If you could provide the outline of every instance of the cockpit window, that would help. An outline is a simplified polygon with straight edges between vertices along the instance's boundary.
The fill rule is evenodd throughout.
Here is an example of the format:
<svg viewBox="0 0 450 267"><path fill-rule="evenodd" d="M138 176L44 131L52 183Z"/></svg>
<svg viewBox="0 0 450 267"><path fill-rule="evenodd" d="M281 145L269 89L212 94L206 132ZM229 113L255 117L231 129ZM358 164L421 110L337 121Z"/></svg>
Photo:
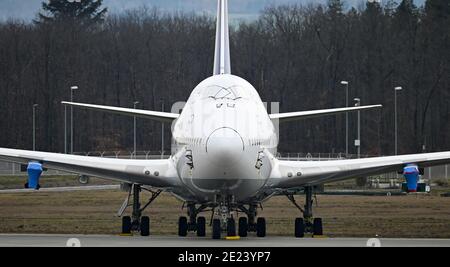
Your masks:
<svg viewBox="0 0 450 267"><path fill-rule="evenodd" d="M205 96L212 99L217 100L227 99L228 100L237 100L245 97L243 88L239 86L232 86L227 88L215 85L211 86L209 86L205 91L206 95Z"/></svg>

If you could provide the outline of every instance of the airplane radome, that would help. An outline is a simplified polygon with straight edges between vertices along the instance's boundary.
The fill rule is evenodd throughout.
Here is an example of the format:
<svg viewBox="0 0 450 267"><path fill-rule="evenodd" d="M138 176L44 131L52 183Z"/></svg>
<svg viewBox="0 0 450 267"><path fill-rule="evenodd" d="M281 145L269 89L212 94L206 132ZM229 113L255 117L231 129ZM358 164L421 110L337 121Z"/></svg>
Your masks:
<svg viewBox="0 0 450 267"><path fill-rule="evenodd" d="M212 239L220 239L223 235L244 237L253 232L259 237L266 237L266 220L258 215L259 205L274 195L286 195L296 204L292 194L301 191L305 193L305 207L295 221L295 237L304 237L305 233L323 235L322 219L313 217L313 201L314 185L395 171L404 171L409 181L409 190L414 192L419 168L450 163L450 152L345 160L292 162L277 159L278 140L273 123L297 120L320 116L381 108L379 105L274 114L268 114L257 91L249 82L232 74L229 43L228 8L227 0L218 0L217 26L213 75L208 77L193 90L181 114L122 108L79 103L63 102L64 105L138 117L157 121L173 123L173 141L172 154L169 159L157 160L133 160L100 158L0 148L0 159L29 165L30 176L28 186L38 188L42 168L54 169L89 176L93 176L121 182L132 200L133 208L131 216L122 216L122 230L124 234L138 232L143 236L150 236L150 218L142 215L142 208L149 205L139 205L141 190L149 190L153 195L149 204L163 192L167 192L186 202L187 216L179 218L178 229L179 236L184 237L193 232L200 237L206 235L206 218L198 215L205 210L213 210ZM246 215L236 221L236 212ZM127 200L122 207L127 207Z"/></svg>

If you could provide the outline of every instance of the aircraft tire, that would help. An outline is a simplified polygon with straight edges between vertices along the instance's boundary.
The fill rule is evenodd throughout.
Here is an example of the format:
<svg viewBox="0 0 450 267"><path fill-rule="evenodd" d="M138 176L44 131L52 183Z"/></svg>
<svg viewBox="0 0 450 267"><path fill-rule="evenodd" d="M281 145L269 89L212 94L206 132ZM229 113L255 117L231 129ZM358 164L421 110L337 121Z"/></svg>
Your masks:
<svg viewBox="0 0 450 267"><path fill-rule="evenodd" d="M212 238L216 240L221 239L221 223L219 219L215 219L213 220L212 229Z"/></svg>
<svg viewBox="0 0 450 267"><path fill-rule="evenodd" d="M321 218L315 218L313 222L313 235L318 236L319 236L323 235L323 231L322 220Z"/></svg>
<svg viewBox="0 0 450 267"><path fill-rule="evenodd" d="M257 237L265 237L266 235L266 222L265 218L258 218L256 227Z"/></svg>
<svg viewBox="0 0 450 267"><path fill-rule="evenodd" d="M178 227L178 235L181 237L186 237L188 232L188 222L186 217L181 217L179 218Z"/></svg>
<svg viewBox="0 0 450 267"><path fill-rule="evenodd" d="M205 237L206 235L206 221L205 217L198 217L197 220L197 236L200 237Z"/></svg>
<svg viewBox="0 0 450 267"><path fill-rule="evenodd" d="M238 232L239 230L239 236L242 237L247 237L248 233L248 221L246 217L242 217L240 218L238 223L239 227Z"/></svg>
<svg viewBox="0 0 450 267"><path fill-rule="evenodd" d="M302 218L296 218L295 223L295 237L298 238L303 238L305 235L305 226L304 219Z"/></svg>
<svg viewBox="0 0 450 267"><path fill-rule="evenodd" d="M150 218L148 216L144 216L141 218L140 225L140 232L141 236L142 236L146 237L150 235Z"/></svg>
<svg viewBox="0 0 450 267"><path fill-rule="evenodd" d="M122 234L131 234L132 225L131 218L130 216L125 216L123 217L122 218Z"/></svg>
<svg viewBox="0 0 450 267"><path fill-rule="evenodd" d="M229 218L227 221L227 236L232 237L236 236L236 226L235 219L233 218Z"/></svg>

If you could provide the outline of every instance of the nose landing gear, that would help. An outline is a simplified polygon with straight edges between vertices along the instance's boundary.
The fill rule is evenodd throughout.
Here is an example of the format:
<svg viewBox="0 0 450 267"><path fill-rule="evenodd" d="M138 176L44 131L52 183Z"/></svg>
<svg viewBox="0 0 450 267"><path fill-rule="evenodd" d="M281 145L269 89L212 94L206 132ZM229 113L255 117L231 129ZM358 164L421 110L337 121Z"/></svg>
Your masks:
<svg viewBox="0 0 450 267"><path fill-rule="evenodd" d="M217 209L216 210L216 215L212 222L212 228L213 232L212 237L214 239L219 239L221 238L221 234L222 232L226 232L228 237L232 237L236 236L236 224L235 219L234 219L230 209L230 203L228 200L227 203L220 203Z"/></svg>
<svg viewBox="0 0 450 267"><path fill-rule="evenodd" d="M304 189L306 198L304 208L298 205L293 195L286 195L289 200L302 212L304 218L296 218L295 223L295 237L299 238L303 238L305 235L305 233L310 233L314 236L322 236L323 232L322 219L320 218L313 218L313 187L309 186Z"/></svg>

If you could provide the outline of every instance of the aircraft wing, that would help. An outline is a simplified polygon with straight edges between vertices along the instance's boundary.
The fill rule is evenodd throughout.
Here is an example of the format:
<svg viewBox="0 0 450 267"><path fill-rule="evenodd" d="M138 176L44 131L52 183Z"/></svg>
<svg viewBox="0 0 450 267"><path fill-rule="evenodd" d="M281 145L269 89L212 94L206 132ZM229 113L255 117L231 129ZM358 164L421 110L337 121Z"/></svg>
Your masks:
<svg viewBox="0 0 450 267"><path fill-rule="evenodd" d="M427 167L446 164L450 163L450 152L440 152L439 153L417 154L359 159L345 160L317 161L291 161L277 160L273 169L269 186L276 188L290 188L301 187L307 185L314 185L349 179L400 171L408 164L416 164L420 167Z"/></svg>
<svg viewBox="0 0 450 267"><path fill-rule="evenodd" d="M0 190L0 194L13 194L34 193L50 193L48 192L55 193L67 192L88 191L99 191L114 190L118 190L120 189L120 185L95 185L93 186L85 186L63 187L55 187L41 188L38 190L25 188L17 189L2 189Z"/></svg>
<svg viewBox="0 0 450 267"><path fill-rule="evenodd" d="M179 183L177 173L172 159L160 160L135 160L121 159L103 158L52 153L0 148L0 160L3 161L27 164L31 161L36 161L42 163L44 168L91 176L99 177L105 179L151 186L151 187L164 188L176 187Z"/></svg>
<svg viewBox="0 0 450 267"><path fill-rule="evenodd" d="M352 112L371 109L382 108L382 105L371 105L369 106L363 106L343 108L328 109L322 110L303 111L297 112L286 113L274 114L270 114L269 116L271 120L278 120L281 122L286 122L317 117L329 115L334 115L343 113Z"/></svg>
<svg viewBox="0 0 450 267"><path fill-rule="evenodd" d="M117 107L97 105L69 102L62 101L61 104L65 105L77 107L94 110L102 111L121 115L125 115L154 120L164 122L171 122L179 117L179 114L170 113L153 111L142 110Z"/></svg>

